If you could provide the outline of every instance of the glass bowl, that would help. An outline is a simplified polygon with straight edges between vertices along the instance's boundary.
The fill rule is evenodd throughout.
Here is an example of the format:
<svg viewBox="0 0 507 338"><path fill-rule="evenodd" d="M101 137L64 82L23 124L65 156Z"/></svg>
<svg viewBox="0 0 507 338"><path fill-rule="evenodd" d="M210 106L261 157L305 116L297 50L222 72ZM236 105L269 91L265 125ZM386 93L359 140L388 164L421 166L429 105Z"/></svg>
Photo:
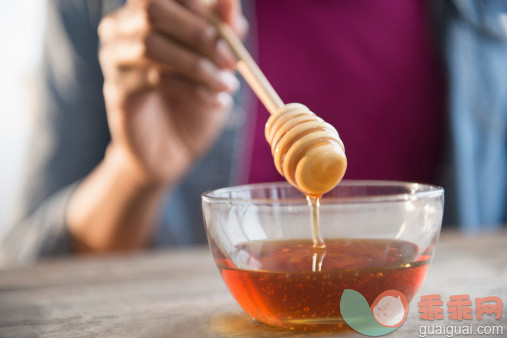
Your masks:
<svg viewBox="0 0 507 338"><path fill-rule="evenodd" d="M286 182L257 184L225 188L207 192L201 196L207 236L213 256L228 289L241 307L256 320L272 325L294 329L329 328L343 328L344 324L339 302L345 289L358 291L371 306L379 294L389 290L398 290L410 301L424 280L440 232L443 210L443 188L431 185L390 181L361 181L345 180L322 198L320 209L320 230L327 247L321 250L313 247L310 219L310 210L304 195Z"/></svg>

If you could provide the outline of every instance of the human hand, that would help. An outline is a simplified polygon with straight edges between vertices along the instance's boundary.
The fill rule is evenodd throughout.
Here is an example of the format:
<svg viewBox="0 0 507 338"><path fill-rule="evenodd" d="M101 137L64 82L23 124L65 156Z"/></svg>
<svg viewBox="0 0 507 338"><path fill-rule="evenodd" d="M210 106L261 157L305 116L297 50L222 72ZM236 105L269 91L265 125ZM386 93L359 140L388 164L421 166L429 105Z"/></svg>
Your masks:
<svg viewBox="0 0 507 338"><path fill-rule="evenodd" d="M208 149L220 132L232 102L231 94L236 90L239 84L233 73L235 60L223 41L219 39L216 30L205 18L206 8L201 0L130 0L121 8L103 19L99 27L101 67L104 75L104 95L112 140L105 157L117 158L117 163L130 173L131 178L139 185L172 185L180 179L196 159ZM241 12L239 0L219 0L213 8L222 19L233 27L242 36L247 28L247 23Z"/></svg>

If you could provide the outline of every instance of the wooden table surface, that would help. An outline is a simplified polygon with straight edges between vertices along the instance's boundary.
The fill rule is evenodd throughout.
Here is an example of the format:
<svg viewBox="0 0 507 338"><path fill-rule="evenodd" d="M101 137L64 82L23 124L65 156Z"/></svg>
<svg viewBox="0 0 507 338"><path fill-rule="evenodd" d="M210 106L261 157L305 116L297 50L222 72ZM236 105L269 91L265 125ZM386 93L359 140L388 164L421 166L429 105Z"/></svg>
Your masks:
<svg viewBox="0 0 507 338"><path fill-rule="evenodd" d="M61 336L137 336L202 337L299 336L309 334L302 332L293 332L271 327L254 321L244 313L231 297L221 279L207 247L197 249L173 250L103 257L75 257L43 262L33 266L0 271L0 337ZM440 294L445 304L451 295L469 294L472 300L476 297L499 296L507 305L507 231L476 237L465 237L455 233L443 233L425 282L409 307L409 316L403 326L389 335L395 337L417 336L421 325L470 325L467 321L461 323L446 317L441 321L426 322L419 319L417 303L421 295ZM488 317L479 322L475 320L475 310L472 325L500 325L507 336L506 304L501 321L496 321ZM331 335L356 335L352 330ZM322 333L311 333L317 336L332 334Z"/></svg>

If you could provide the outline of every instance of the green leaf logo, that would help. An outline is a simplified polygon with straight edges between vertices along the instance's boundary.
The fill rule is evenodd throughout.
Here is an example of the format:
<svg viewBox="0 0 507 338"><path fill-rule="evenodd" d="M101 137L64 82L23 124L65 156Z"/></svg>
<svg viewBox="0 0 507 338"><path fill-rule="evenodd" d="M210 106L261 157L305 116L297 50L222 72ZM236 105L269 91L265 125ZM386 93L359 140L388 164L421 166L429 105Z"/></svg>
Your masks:
<svg viewBox="0 0 507 338"><path fill-rule="evenodd" d="M340 308L343 319L351 328L360 333L369 336L381 336L389 333L397 329L405 320L408 312L408 302L405 296L400 292L396 290L389 290L382 293L377 297L370 307L366 299L358 292L347 288L343 293L340 302Z"/></svg>

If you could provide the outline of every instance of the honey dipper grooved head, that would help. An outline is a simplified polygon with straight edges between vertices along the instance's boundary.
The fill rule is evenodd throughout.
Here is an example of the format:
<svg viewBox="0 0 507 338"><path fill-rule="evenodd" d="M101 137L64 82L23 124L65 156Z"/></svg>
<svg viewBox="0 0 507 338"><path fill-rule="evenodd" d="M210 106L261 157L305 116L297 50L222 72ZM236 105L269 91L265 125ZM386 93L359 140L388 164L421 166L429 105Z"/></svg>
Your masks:
<svg viewBox="0 0 507 338"><path fill-rule="evenodd" d="M303 192L312 195L321 195L333 189L341 180L346 170L347 162L342 141L334 128L310 111L306 106L296 103L286 104L277 114L271 115L266 124L265 131L266 138L271 147L275 165L280 174L285 177L288 182Z"/></svg>

